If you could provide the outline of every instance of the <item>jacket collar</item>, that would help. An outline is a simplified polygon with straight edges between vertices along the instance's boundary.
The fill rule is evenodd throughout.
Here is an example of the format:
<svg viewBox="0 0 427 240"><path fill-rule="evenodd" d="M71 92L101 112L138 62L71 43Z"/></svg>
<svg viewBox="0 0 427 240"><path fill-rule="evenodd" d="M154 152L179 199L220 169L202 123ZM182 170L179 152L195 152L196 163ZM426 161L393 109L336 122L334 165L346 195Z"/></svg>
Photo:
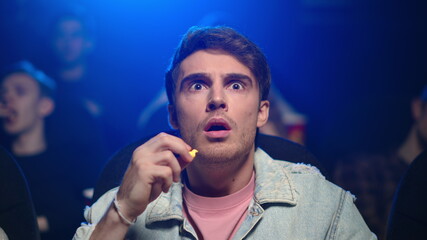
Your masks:
<svg viewBox="0 0 427 240"><path fill-rule="evenodd" d="M297 194L289 172L286 168L287 161L279 161L286 164L278 164L278 160L274 160L266 153L261 149L259 147L255 153L255 161L254 161L256 176L256 182L255 195L256 199L260 204L267 203L284 203L292 205L297 205Z"/></svg>
<svg viewBox="0 0 427 240"><path fill-rule="evenodd" d="M158 198L147 206L147 214L146 223L147 225L158 221L163 221L172 219L183 220L183 199L182 194L183 184L181 182L173 183L171 187L167 193L162 192Z"/></svg>

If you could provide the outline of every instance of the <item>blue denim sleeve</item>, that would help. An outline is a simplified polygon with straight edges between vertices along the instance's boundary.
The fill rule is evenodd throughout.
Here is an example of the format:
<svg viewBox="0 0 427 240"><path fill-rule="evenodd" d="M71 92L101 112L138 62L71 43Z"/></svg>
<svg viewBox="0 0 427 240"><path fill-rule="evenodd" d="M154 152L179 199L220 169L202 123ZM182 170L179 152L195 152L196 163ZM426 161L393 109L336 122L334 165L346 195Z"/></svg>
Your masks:
<svg viewBox="0 0 427 240"><path fill-rule="evenodd" d="M351 239L370 240L376 240L377 238L375 234L371 232L362 217L354 203L354 196L349 193L349 192L342 190L340 201L338 208L335 214L332 222L326 239L333 240Z"/></svg>

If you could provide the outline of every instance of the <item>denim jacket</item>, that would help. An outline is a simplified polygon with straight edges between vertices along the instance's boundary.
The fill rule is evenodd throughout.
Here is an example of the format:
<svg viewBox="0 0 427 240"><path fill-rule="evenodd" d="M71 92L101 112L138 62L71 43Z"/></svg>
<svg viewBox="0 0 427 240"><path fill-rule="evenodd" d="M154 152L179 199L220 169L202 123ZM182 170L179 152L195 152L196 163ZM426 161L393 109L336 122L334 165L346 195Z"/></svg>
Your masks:
<svg viewBox="0 0 427 240"><path fill-rule="evenodd" d="M376 239L376 237L368 228L354 204L354 196L326 180L315 167L283 161L274 160L262 150L258 148L255 154L255 160L256 184L254 197L248 209L246 217L233 239L359 239L363 240ZM182 194L182 183L174 183L168 193L162 193L156 200L149 204L146 210L138 218L136 223L130 227L126 239L198 239L195 229L183 215ZM81 226L77 231L73 239L78 240L89 239L92 232L112 202L117 191L117 187L104 194L92 207L85 210L85 217L88 223Z"/></svg>

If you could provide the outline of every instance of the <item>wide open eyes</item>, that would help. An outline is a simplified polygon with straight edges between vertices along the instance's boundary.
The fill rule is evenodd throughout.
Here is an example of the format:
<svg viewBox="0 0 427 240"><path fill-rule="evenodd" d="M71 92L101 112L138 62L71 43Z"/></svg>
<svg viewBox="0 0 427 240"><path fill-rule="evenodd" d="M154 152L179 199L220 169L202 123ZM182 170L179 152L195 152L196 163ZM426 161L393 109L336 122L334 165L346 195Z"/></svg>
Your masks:
<svg viewBox="0 0 427 240"><path fill-rule="evenodd" d="M199 82L195 82L190 85L190 90L193 91L199 91L205 89L206 89L206 87L203 83Z"/></svg>
<svg viewBox="0 0 427 240"><path fill-rule="evenodd" d="M242 83L238 82L233 82L230 86L231 89L234 90L240 90L244 89L244 85Z"/></svg>

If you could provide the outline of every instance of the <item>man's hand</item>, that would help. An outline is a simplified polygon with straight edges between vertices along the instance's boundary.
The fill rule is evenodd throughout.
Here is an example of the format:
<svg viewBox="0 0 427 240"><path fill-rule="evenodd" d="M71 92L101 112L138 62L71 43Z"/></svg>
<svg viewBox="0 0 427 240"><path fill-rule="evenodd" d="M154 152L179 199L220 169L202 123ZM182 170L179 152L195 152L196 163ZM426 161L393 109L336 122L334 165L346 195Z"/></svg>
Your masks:
<svg viewBox="0 0 427 240"><path fill-rule="evenodd" d="M133 153L132 159L125 174L121 185L117 194L117 199L120 205L120 210L125 217L130 220L134 220L146 209L147 205L158 197L162 191L167 193L173 182L178 182L180 178L180 173L193 159L189 152L192 148L180 138L164 133L160 133L136 149ZM118 214L114 208L110 206L107 212L95 229L92 235L91 239L114 239L122 238L126 232L128 227L118 216ZM114 231L115 227L122 229L117 231ZM109 230L115 234L108 234ZM122 224L117 224L118 219Z"/></svg>
<svg viewBox="0 0 427 240"><path fill-rule="evenodd" d="M181 139L177 137L163 133L161 133L136 149L133 153L132 159L124 177L118 193L117 198L120 203L123 214L131 219L134 219L141 214L149 203L157 198L163 190L166 194L173 182L178 182L180 178L180 173L193 158L189 153L192 148Z"/></svg>

